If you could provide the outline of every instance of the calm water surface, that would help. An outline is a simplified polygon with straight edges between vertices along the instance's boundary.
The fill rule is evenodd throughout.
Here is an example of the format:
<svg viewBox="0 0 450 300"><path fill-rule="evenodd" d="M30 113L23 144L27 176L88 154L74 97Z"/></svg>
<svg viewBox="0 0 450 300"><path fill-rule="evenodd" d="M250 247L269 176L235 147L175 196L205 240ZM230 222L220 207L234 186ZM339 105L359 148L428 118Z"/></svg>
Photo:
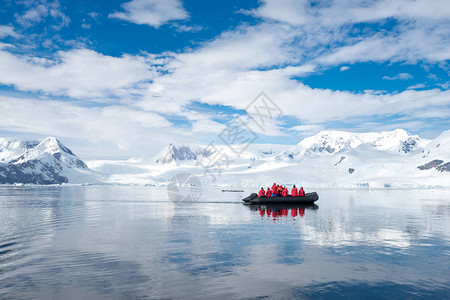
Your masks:
<svg viewBox="0 0 450 300"><path fill-rule="evenodd" d="M218 189L204 189L200 201L189 205L176 205L170 201L165 188L140 187L0 187L0 299L246 299L261 298L288 299L373 298L406 299L450 299L450 190L318 190L320 198L315 207L250 207L242 205L240 199L249 193L223 193Z"/></svg>

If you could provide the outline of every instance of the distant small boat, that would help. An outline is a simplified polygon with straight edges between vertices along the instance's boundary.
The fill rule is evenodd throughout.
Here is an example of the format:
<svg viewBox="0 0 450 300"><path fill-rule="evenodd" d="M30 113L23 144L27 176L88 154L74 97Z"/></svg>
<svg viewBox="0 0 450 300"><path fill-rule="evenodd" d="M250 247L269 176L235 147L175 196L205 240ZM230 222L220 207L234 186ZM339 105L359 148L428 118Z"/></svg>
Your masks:
<svg viewBox="0 0 450 300"><path fill-rule="evenodd" d="M237 190L227 189L223 189L222 192L244 192L244 190Z"/></svg>
<svg viewBox="0 0 450 300"><path fill-rule="evenodd" d="M298 196L292 197L294 196L278 197L268 197L264 196L260 197L255 193L253 193L247 197L241 200L248 204L304 204L312 204L320 198L316 192L311 192L313 193L308 193L304 196Z"/></svg>

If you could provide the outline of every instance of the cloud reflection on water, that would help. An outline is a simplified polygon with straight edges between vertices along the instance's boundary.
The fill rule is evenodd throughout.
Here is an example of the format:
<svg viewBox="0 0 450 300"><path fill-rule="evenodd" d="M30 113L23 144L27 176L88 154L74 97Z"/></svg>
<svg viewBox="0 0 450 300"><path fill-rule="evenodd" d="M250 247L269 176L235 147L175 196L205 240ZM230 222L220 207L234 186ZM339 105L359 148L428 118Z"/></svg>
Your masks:
<svg viewBox="0 0 450 300"><path fill-rule="evenodd" d="M426 193L415 191L320 191L319 207L250 208L241 204L242 194L227 194L205 189L201 202L188 206L176 206L163 196L165 190L149 187L26 187L17 189L2 188L0 199L0 250L0 274L0 297L28 298L31 294L41 298L65 298L76 295L91 298L238 298L263 296L284 298L340 295L344 293L372 293L384 296L393 293L399 297L448 295L449 242L448 225L450 218L446 191L433 191ZM14 238L23 246L9 245Z"/></svg>

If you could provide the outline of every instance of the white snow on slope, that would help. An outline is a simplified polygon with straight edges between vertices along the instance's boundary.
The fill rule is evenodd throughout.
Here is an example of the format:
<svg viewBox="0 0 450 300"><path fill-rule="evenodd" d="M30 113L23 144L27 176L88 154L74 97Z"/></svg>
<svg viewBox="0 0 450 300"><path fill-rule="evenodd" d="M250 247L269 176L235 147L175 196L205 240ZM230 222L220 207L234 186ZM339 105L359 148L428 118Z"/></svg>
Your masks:
<svg viewBox="0 0 450 300"><path fill-rule="evenodd" d="M435 159L441 159L446 161L450 161L450 129L442 133L436 138L426 145L424 148L422 157L424 162Z"/></svg>
<svg viewBox="0 0 450 300"><path fill-rule="evenodd" d="M23 141L11 139L4 139L0 140L0 154L5 160L0 163L1 177L0 182L13 183L38 183L42 184L57 183L100 183L100 175L89 169L85 163L54 137L47 137L40 142L32 141Z"/></svg>
<svg viewBox="0 0 450 300"><path fill-rule="evenodd" d="M23 141L18 139L8 138L0 138L0 162L6 163L19 156L29 149L33 148L39 144L39 141Z"/></svg>
<svg viewBox="0 0 450 300"><path fill-rule="evenodd" d="M359 148L364 148L368 150L372 150L389 151L393 153L405 154L417 149L421 149L430 141L422 139L416 135L411 135L403 129L397 129L393 131L378 133L373 132L367 133L355 133L340 131L322 131L314 136L306 138L292 148L278 156L279 159L302 159L304 155L322 154L332 155L341 152Z"/></svg>
<svg viewBox="0 0 450 300"><path fill-rule="evenodd" d="M148 158L136 158L119 161L104 160L90 161L86 164L55 138L49 137L39 142L4 138L0 140L0 179L10 176L16 180L32 180L33 176L40 179L36 182L47 182L52 181L75 183L150 184L160 185L167 184L174 175L185 172L199 176L204 186L246 186L271 185L274 181L289 185L295 184L311 187L375 188L450 187L450 129L432 141L420 138L401 129L388 132L353 133L341 131L323 131L314 136L306 138L294 146L287 145L253 144L241 153L237 153L227 145L219 145L212 147L205 145L179 145L171 144L154 157ZM22 175L17 177L16 171Z"/></svg>
<svg viewBox="0 0 450 300"><path fill-rule="evenodd" d="M87 167L84 162L74 155L71 150L66 147L59 141L53 137L47 137L41 141L38 145L34 147L29 149L17 158L11 161L11 162L15 164L19 164L27 161L36 159L43 162L51 163L55 158L69 168L77 168L86 169Z"/></svg>
<svg viewBox="0 0 450 300"><path fill-rule="evenodd" d="M205 186L249 186L270 185L275 181L285 184L294 184L312 187L386 188L395 187L401 188L420 187L450 187L450 172L440 171L434 167L424 170L417 168L433 159L441 159L443 164L450 162L450 131L445 132L439 137L431 141L412 135L400 128L391 132L373 133L354 133L339 131L324 131L303 140L295 146L277 145L252 145L241 154L237 154L224 145L218 146L210 156L198 157L205 146L174 146L184 151L176 153L171 146L162 150L158 157L164 157L164 163L162 159L145 160L135 159L127 161L95 161L87 162L92 169L109 173L109 183L138 184L167 184L175 174L186 172L199 176ZM206 169L201 166L220 153L225 153L226 160L222 159L219 164L210 169ZM427 152L429 157L424 157Z"/></svg>

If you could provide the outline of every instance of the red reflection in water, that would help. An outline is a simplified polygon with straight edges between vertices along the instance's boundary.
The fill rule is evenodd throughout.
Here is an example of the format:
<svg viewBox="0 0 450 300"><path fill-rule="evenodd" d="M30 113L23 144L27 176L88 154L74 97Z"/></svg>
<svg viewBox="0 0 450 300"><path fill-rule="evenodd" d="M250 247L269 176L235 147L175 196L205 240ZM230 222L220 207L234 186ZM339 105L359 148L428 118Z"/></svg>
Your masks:
<svg viewBox="0 0 450 300"><path fill-rule="evenodd" d="M267 216L268 217L272 217L275 221L275 219L283 217L285 218L289 217L296 218L299 216L303 219L305 212L305 208L294 208L272 209L268 208L266 209L262 209L258 208L258 211L261 217Z"/></svg>
<svg viewBox="0 0 450 300"><path fill-rule="evenodd" d="M298 208L295 208L291 209L291 215L294 219L296 217L298 212L297 209Z"/></svg>

